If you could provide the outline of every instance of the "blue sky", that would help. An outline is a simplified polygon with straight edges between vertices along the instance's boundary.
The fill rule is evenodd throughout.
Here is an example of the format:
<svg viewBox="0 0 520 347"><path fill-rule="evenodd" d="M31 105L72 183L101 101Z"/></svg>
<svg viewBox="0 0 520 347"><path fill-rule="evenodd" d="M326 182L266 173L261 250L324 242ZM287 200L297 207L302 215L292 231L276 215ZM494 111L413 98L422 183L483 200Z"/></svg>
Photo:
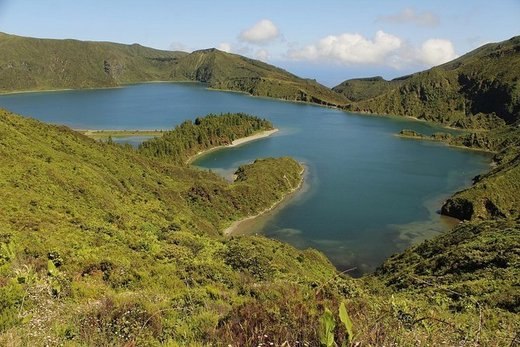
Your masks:
<svg viewBox="0 0 520 347"><path fill-rule="evenodd" d="M54 38L70 38L140 44L161 49L179 49L188 51L210 47L214 47L263 60L305 77L315 78L324 84L333 85L347 78L380 75L390 78L421 70L454 58L488 42L501 41L520 34L520 0L422 1L332 0L310 1L274 0L252 1L226 0L165 1L159 0L136 1L130 0L0 0L0 31L18 35Z"/></svg>

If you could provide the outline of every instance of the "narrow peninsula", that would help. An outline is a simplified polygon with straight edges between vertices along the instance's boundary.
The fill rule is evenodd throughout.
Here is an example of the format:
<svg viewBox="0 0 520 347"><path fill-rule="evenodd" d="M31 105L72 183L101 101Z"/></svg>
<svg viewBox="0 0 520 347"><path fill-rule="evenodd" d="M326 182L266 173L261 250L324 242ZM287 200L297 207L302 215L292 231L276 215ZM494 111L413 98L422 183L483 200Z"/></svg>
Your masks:
<svg viewBox="0 0 520 347"><path fill-rule="evenodd" d="M204 117L197 117L194 121L188 120L175 127L173 130L165 132L163 136L151 139L144 142L140 145L138 150L141 154L181 165L185 165L192 161L195 156L206 151L225 146L234 146L269 135L276 131L272 123L264 119L242 113L228 113L218 115L214 114L210 114Z"/></svg>

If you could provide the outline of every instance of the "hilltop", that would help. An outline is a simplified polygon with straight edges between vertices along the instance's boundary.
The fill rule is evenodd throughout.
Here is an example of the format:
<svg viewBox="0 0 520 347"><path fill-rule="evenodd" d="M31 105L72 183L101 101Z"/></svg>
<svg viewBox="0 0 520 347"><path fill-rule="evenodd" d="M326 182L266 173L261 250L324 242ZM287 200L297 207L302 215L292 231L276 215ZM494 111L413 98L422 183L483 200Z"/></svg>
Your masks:
<svg viewBox="0 0 520 347"><path fill-rule="evenodd" d="M214 49L199 50L192 53L164 51L141 46L137 44L129 45L105 42L99 42L29 38L5 34L0 34L0 92L8 92L30 90L69 89L111 87L132 83L151 81L190 81L207 83L210 88L239 91L258 96L264 96L288 100L310 102L331 106L344 105L346 101L342 96L312 80L300 78L284 70L265 63L238 55L224 52Z"/></svg>
<svg viewBox="0 0 520 347"><path fill-rule="evenodd" d="M349 101L355 102L373 98L392 90L398 87L400 83L400 80L387 81L382 76L376 76L374 77L360 78L347 80L331 89L336 92L344 95Z"/></svg>
<svg viewBox="0 0 520 347"><path fill-rule="evenodd" d="M452 61L425 71L387 81L383 79L353 80L344 82L333 89L356 101L349 104L346 109L360 112L408 116L431 121L444 125L471 129L478 128L489 129L514 124L520 117L520 35L502 42L487 44Z"/></svg>

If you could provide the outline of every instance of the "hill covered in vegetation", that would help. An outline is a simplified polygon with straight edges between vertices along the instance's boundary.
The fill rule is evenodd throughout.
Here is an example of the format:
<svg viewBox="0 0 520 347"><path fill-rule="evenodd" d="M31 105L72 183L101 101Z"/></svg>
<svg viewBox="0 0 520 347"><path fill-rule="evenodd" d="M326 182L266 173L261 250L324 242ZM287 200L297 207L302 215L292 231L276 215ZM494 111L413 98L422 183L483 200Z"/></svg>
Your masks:
<svg viewBox="0 0 520 347"><path fill-rule="evenodd" d="M137 44L127 45L104 42L92 42L73 40L61 40L30 38L0 33L0 92L9 92L29 90L66 89L113 87L131 83L151 81L190 81L207 83L210 88L239 91L259 96L264 96L288 100L309 102L333 106L346 104L343 97L313 80L303 79L271 65L235 54L226 53L215 49L200 50L192 53L164 51L144 47Z"/></svg>
<svg viewBox="0 0 520 347"><path fill-rule="evenodd" d="M173 63L187 54L183 52L174 52L162 51L144 47L137 44L127 45L104 42L87 42L75 40L61 40L30 38L0 33L0 92L8 92L29 90L72 89L104 87L114 87L122 84L158 80L169 80L169 71Z"/></svg>
<svg viewBox="0 0 520 347"><path fill-rule="evenodd" d="M278 291L290 290L299 292L308 287L308 283L324 281L335 273L334 267L320 254L314 251L300 251L275 241L255 237L232 239L219 237L220 231L233 220L264 210L301 182L300 165L290 158L264 159L241 168L241 179L232 184L211 173L148 159L131 149L96 141L63 127L51 126L2 111L0 115L0 189L2 193L0 221L0 341L17 340L24 344L54 344L68 340L82 344L123 344L129 341L174 341L185 343L213 338L219 322L240 306L255 300L256 295L278 295Z"/></svg>
<svg viewBox="0 0 520 347"><path fill-rule="evenodd" d="M469 188L455 194L444 203L441 213L465 220L476 219L503 218L518 218L520 214L520 128L513 131L492 132L485 137L488 143L496 139L501 139L500 151L494 157L495 167L488 172L474 178L474 184ZM467 135L462 137L470 148L472 135ZM509 143L506 147L503 143Z"/></svg>
<svg viewBox="0 0 520 347"><path fill-rule="evenodd" d="M347 81L333 88L343 94L358 99L347 107L348 110L371 113L409 116L439 123L445 125L472 129L477 128L488 129L513 124L520 118L520 37L514 37L509 40L498 43L488 44L462 56L454 61L417 73L390 81L378 79Z"/></svg>
<svg viewBox="0 0 520 347"><path fill-rule="evenodd" d="M225 237L219 234L231 221L263 210L299 184L301 166L290 158L262 159L239 169L238 180L231 184L211 173L162 161L129 148L94 140L64 127L47 125L3 111L0 115L0 276L0 344L21 345L161 345L224 344L241 345L266 344L313 345L348 342L377 345L421 343L436 345L453 345L468 341L485 344L510 342L518 326L513 318L518 309L514 288L518 257L514 247L519 227L510 221L507 234L502 224L465 224L448 235L428 242L390 260L376 275L355 279L339 273L322 254L313 250L298 250L288 245L259 236ZM454 257L460 249L472 249L472 263ZM505 241L499 250L492 244L500 234ZM430 284L417 285L409 279L418 276ZM481 265L477 262L486 254L497 254ZM447 278L439 282L433 275L443 272ZM447 262L462 263L454 272ZM495 283L493 279L500 273L504 280ZM480 247L479 236L485 240L486 248ZM474 233L477 240L465 236Z"/></svg>
<svg viewBox="0 0 520 347"><path fill-rule="evenodd" d="M309 102L329 106L340 106L345 104L346 100L340 95L313 80L300 78L284 70L265 63L238 55L224 52L214 49L208 49L194 52L186 56L175 65L172 72L172 79L177 80L183 80L205 82L212 88L245 92L257 96L264 96L287 100Z"/></svg>

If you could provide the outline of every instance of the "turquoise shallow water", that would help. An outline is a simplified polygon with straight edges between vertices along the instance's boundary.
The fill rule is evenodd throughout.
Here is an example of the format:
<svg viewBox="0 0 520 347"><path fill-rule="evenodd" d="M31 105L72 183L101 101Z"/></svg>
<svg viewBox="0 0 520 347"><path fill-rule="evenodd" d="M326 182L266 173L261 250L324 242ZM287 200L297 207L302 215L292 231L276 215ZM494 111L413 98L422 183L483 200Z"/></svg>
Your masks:
<svg viewBox="0 0 520 347"><path fill-rule="evenodd" d="M311 105L250 97L242 94L207 90L203 85L161 83L136 85L115 89L14 94L0 96L0 106L44 121L84 129L168 129L185 120L209 113L232 112L248 112L271 120L280 131L273 136L237 147L219 150L198 159L194 164L212 170L229 177L238 166L259 157L276 156L291 156L307 165L306 184L303 190L281 208L249 226L249 232L256 232L289 242L298 247L315 247L325 252L340 269L356 267L355 273L371 271L388 256L407 247L410 243L429 237L448 228L451 222L436 213L443 200L455 191L469 185L472 177L486 170L489 164L489 156L478 152L449 148L441 144L404 139L395 136L401 129L406 128L429 134L442 129L426 123L406 119L358 115ZM134 146L140 139L131 139Z"/></svg>

